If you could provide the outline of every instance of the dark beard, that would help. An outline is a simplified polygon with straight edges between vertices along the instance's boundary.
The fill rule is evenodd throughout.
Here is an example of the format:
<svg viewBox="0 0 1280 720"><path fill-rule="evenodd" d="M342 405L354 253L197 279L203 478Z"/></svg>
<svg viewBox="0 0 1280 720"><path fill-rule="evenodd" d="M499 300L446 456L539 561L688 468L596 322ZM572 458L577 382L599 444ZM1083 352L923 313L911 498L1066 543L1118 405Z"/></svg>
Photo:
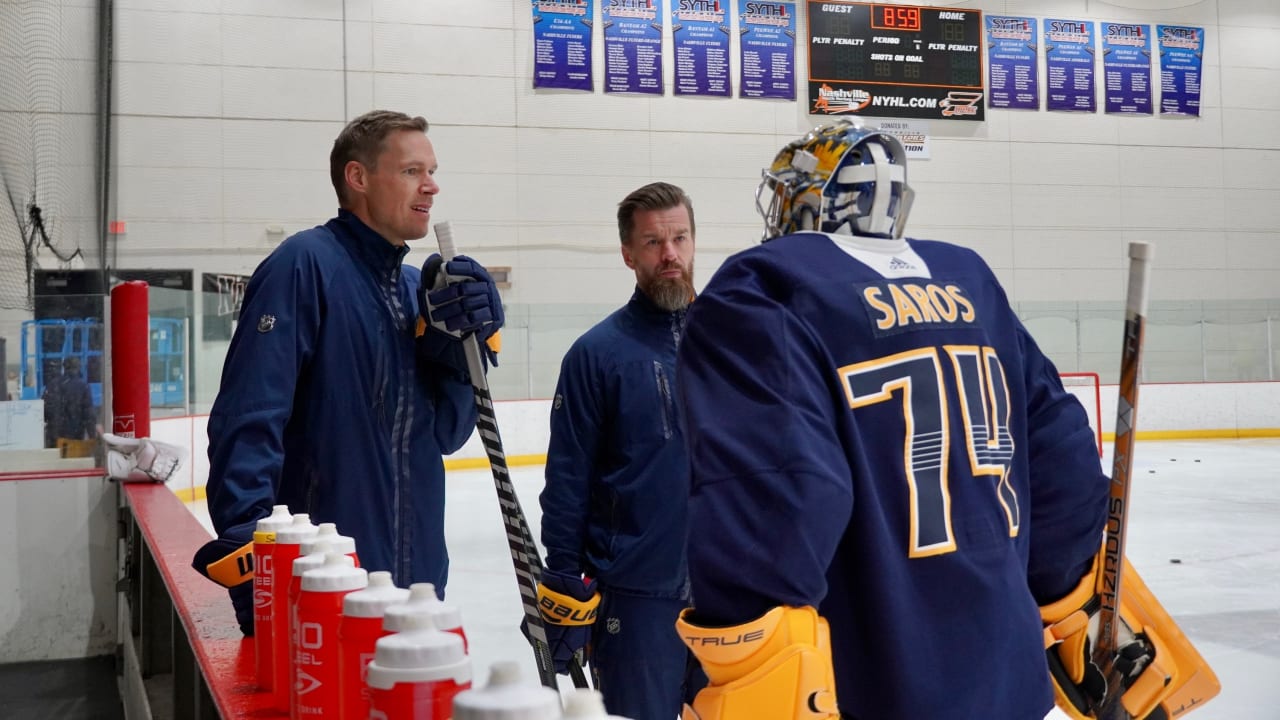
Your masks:
<svg viewBox="0 0 1280 720"><path fill-rule="evenodd" d="M669 312L674 312L687 308L693 296L693 290L687 273L679 278L655 278L643 289L652 302L660 308Z"/></svg>

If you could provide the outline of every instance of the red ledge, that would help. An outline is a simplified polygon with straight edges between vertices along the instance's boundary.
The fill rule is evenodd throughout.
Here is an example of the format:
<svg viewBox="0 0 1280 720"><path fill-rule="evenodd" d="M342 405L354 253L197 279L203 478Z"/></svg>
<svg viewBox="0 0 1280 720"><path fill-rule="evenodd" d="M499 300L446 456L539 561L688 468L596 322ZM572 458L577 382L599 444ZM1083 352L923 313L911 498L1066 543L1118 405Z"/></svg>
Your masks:
<svg viewBox="0 0 1280 720"><path fill-rule="evenodd" d="M101 468L89 468L85 469L61 470L18 471L14 472L0 472L0 482L9 481L44 480L53 479L84 478L101 478L105 476L105 470Z"/></svg>
<svg viewBox="0 0 1280 720"><path fill-rule="evenodd" d="M175 610L184 627L217 709L222 718L287 718L288 714L275 711L271 694L257 691L254 676L254 651L251 639L242 637L226 591L199 574L189 565L195 551L210 539L209 533L170 490L161 484L125 484L124 489L137 523L151 551L171 597Z"/></svg>

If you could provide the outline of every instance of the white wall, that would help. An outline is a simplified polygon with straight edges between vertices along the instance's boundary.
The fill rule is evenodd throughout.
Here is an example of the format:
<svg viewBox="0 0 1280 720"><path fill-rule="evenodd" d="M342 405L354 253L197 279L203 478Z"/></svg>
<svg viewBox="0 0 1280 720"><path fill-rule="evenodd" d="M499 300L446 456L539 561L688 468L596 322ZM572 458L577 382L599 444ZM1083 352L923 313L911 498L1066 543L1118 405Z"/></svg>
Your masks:
<svg viewBox="0 0 1280 720"><path fill-rule="evenodd" d="M780 146L822 118L806 116L803 102L605 95L531 90L531 17L528 4L506 0L221 0L120 0L116 5L116 217L130 223L119 248L122 262L248 273L272 244L265 226L280 225L289 232L321 222L336 209L326 172L327 152L343 121L376 106L426 115L441 163L437 220L453 219L461 243L488 262L516 268L507 303L622 302L633 280L618 260L613 215L617 200L636 186L659 177L683 185L694 198L699 224L698 277L704 281L727 254L756 242L759 224L750 200L760 171ZM1207 31L1201 119L990 110L985 124L933 122L933 159L911 166L918 197L910 232L970 244L993 265L1015 300L1117 300L1122 294L1125 241L1136 238L1159 244L1153 299L1270 298L1280 266L1280 134L1280 5L1269 0L1120 0L1116 2L979 0L963 4L990 12L1203 25ZM595 40L597 87L603 70L599 32ZM804 79L806 54L797 53L797 75Z"/></svg>

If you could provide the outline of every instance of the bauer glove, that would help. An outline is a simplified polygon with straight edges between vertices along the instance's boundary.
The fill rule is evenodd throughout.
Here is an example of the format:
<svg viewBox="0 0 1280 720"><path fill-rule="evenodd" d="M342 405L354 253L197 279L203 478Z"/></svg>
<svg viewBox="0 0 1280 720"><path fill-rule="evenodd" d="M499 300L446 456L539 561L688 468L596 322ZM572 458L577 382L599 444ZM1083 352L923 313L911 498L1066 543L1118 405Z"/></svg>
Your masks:
<svg viewBox="0 0 1280 720"><path fill-rule="evenodd" d="M439 254L432 254L423 265L418 293L419 311L422 321L419 325L420 347L428 358L444 362L461 370L467 366L460 344L453 341L475 333L485 367L496 367L501 346L499 331L505 322L504 310L495 284L483 266L466 256L458 256L446 263ZM435 332L425 332L428 327Z"/></svg>
<svg viewBox="0 0 1280 720"><path fill-rule="evenodd" d="M253 543L251 530L247 532L233 527L226 536L214 538L197 550L193 558L192 567L203 576L227 588L240 629L245 636L253 636L253 588Z"/></svg>
<svg viewBox="0 0 1280 720"><path fill-rule="evenodd" d="M538 604L543 617L549 647L558 674L569 674L568 663L576 657L580 664L591 637L591 633L597 614L600 597L595 580L544 569L542 580L537 589Z"/></svg>

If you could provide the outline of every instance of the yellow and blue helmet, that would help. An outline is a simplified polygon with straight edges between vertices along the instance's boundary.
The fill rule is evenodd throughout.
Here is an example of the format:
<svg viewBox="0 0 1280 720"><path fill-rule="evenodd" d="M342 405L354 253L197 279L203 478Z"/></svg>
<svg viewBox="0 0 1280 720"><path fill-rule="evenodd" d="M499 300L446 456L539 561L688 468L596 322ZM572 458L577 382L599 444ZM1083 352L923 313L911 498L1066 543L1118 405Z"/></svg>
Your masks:
<svg viewBox="0 0 1280 720"><path fill-rule="evenodd" d="M899 139L873 128L846 119L817 128L782 149L769 168L762 171L763 178L756 192L756 205L765 222L764 241L781 235L807 231L898 238L903 234L913 195L906 178L906 151Z"/></svg>

